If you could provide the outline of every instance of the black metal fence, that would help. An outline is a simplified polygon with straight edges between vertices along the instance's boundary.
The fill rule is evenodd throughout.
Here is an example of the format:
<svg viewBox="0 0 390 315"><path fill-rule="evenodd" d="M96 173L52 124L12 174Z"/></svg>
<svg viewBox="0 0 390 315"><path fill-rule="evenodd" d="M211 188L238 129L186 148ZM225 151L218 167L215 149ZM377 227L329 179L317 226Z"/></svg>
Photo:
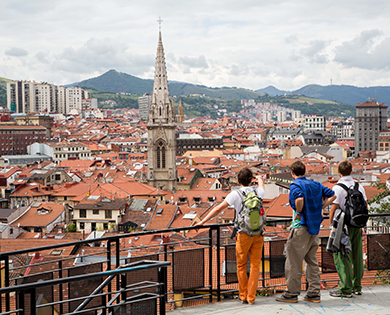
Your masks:
<svg viewBox="0 0 390 315"><path fill-rule="evenodd" d="M207 303L233 297L238 289L236 272L235 241L230 238L229 223L196 228L180 228L125 234L22 250L0 254L1 269L0 278L0 306L1 314L130 314L162 314L177 307ZM273 232L269 228L265 235L258 290L281 290L285 288L284 269L284 248L289 232ZM390 269L390 232L367 228L363 239L367 270L365 272L366 279L372 283L375 272L370 270ZM325 285L336 286L338 281L332 255L326 252L327 236L322 236L317 256L322 273L321 278ZM150 240L144 244L134 245L137 238ZM302 290L307 284L303 280ZM52 255L53 251L62 255ZM195 229L200 231L191 234ZM329 234L328 230L321 234Z"/></svg>

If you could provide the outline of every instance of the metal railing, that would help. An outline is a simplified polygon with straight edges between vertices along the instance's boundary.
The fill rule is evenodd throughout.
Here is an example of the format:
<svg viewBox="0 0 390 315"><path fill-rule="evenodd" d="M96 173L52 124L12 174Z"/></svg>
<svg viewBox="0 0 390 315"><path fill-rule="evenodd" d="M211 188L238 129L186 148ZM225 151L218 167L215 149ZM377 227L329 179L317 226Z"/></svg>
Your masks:
<svg viewBox="0 0 390 315"><path fill-rule="evenodd" d="M0 314L35 314L43 310L52 314L121 314L131 310L131 314L162 314L177 307L207 303L233 297L238 291L235 256L235 241L231 239L230 223L210 225L199 227L187 227L132 233L59 244L4 253L0 253L0 261L2 265L0 276ZM273 232L271 228L266 229L258 288L260 294L271 291L283 290L286 286L284 275L284 247L289 231ZM371 283L377 269L390 269L390 233L386 231L375 231L377 227L373 229L367 228L364 237L364 252L366 256L365 279ZM317 256L321 270L321 281L328 286L337 286L338 276L333 264L333 257L325 251L328 232L324 230ZM269 220L268 223L276 225L289 219ZM52 256L53 250L57 253L62 252L61 256ZM305 289L306 282L302 281L302 289ZM376 216L388 217L390 214L385 214ZM140 244L143 240L147 245Z"/></svg>

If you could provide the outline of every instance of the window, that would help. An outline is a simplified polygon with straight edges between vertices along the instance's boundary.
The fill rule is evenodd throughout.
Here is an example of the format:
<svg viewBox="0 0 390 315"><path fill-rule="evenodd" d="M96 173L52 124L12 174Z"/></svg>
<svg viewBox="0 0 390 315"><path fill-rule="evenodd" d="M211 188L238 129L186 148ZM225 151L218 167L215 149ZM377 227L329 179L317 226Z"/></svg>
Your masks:
<svg viewBox="0 0 390 315"><path fill-rule="evenodd" d="M103 225L103 229L106 230L108 230L108 223L104 223Z"/></svg>
<svg viewBox="0 0 390 315"><path fill-rule="evenodd" d="M96 210L97 209L93 209L93 215L99 215L99 210L98 209Z"/></svg>
<svg viewBox="0 0 390 315"><path fill-rule="evenodd" d="M80 229L83 230L85 229L85 223L84 222L80 222Z"/></svg>
<svg viewBox="0 0 390 315"><path fill-rule="evenodd" d="M105 210L105 218L108 219L112 218L112 210Z"/></svg>
<svg viewBox="0 0 390 315"><path fill-rule="evenodd" d="M86 210L85 209L81 209L79 210L80 216L80 218L86 218Z"/></svg>
<svg viewBox="0 0 390 315"><path fill-rule="evenodd" d="M56 174L55 176L55 180L58 181L62 180L61 179L61 174Z"/></svg>
<svg viewBox="0 0 390 315"><path fill-rule="evenodd" d="M166 150L163 142L161 140L158 144L156 152L157 152L157 168L166 168Z"/></svg>

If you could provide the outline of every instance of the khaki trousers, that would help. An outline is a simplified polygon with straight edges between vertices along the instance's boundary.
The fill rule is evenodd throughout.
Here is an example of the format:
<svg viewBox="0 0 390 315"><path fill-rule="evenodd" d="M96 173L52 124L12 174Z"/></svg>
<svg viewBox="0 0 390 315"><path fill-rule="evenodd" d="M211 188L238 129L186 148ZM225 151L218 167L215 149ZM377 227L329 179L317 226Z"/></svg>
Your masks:
<svg viewBox="0 0 390 315"><path fill-rule="evenodd" d="M286 244L286 255L285 272L287 284L287 289L284 294L287 297L294 297L300 294L301 289L302 267L303 261L305 261L307 265L306 270L306 277L309 284L309 288L307 294L310 297L316 296L320 295L320 272L316 255L317 250L319 246L319 239L318 235L312 235L308 233L306 227L302 227L300 228L296 228L291 230L289 238Z"/></svg>
<svg viewBox="0 0 390 315"><path fill-rule="evenodd" d="M257 288L258 284L259 276L260 261L262 256L262 251L264 239L262 235L257 235L251 236L244 233L237 233L236 250L237 274L239 285L239 296L242 301L247 301L252 304L255 301ZM248 252L250 257L250 270L249 281L247 274L247 266Z"/></svg>

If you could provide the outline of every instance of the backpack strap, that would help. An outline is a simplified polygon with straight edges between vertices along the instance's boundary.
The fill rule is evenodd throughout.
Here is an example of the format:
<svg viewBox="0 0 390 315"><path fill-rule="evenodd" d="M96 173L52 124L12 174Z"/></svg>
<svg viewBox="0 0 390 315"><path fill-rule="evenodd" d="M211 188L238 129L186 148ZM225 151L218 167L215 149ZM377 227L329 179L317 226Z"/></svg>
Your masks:
<svg viewBox="0 0 390 315"><path fill-rule="evenodd" d="M341 183L339 183L335 184L341 187L347 192L349 191L349 189L345 184ZM357 185L357 182L356 183Z"/></svg>

